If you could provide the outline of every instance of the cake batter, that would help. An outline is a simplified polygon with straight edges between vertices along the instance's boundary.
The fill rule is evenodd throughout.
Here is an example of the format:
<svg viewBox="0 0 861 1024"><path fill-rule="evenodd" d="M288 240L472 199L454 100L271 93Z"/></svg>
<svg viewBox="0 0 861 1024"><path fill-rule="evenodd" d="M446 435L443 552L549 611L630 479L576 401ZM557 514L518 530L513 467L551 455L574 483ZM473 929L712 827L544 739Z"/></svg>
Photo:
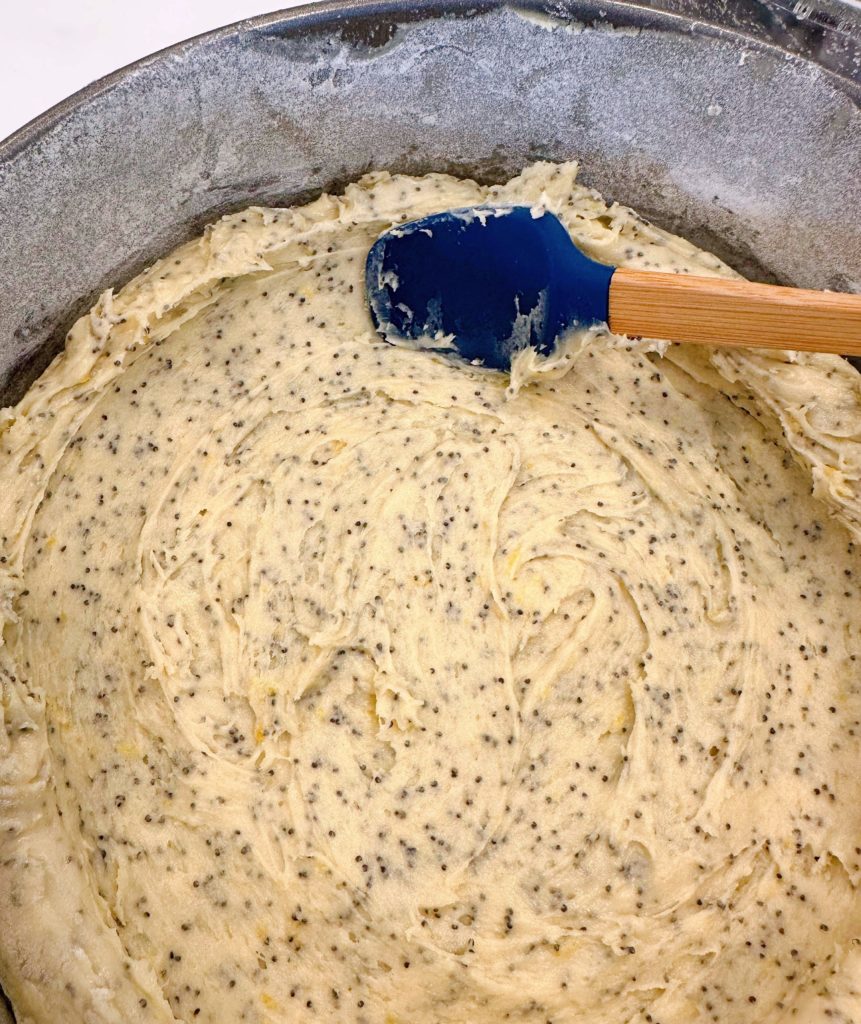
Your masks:
<svg viewBox="0 0 861 1024"><path fill-rule="evenodd" d="M505 186L377 173L300 209L253 209L225 218L115 293L105 293L18 406L0 413L0 975L21 1024L247 1022L655 1024L861 1020L858 941L861 937L860 586L861 376L838 357L636 344L595 329L573 337L552 361L522 354L510 377L447 357L384 344L374 334L363 296L364 257L376 236L396 222L481 202L533 204L556 212L584 252L608 263L682 273L733 275L720 261L575 183L576 165L535 164Z"/></svg>

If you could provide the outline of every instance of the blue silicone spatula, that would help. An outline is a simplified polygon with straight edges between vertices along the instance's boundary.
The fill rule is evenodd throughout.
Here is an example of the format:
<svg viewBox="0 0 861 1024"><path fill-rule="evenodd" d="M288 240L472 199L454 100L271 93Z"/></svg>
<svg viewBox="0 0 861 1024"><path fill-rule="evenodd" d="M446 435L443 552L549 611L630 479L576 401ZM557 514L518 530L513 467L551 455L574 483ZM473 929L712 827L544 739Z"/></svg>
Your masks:
<svg viewBox="0 0 861 1024"><path fill-rule="evenodd" d="M615 334L713 345L759 347L833 352L861 356L861 295L803 290L727 279L617 268L594 261L579 250L557 216L522 206L468 208L440 213L387 230L372 246L366 263L366 285L369 308L378 331L386 338L401 337L421 342L446 338L465 359L507 370L515 353L529 345L547 354L570 328L604 322Z"/></svg>

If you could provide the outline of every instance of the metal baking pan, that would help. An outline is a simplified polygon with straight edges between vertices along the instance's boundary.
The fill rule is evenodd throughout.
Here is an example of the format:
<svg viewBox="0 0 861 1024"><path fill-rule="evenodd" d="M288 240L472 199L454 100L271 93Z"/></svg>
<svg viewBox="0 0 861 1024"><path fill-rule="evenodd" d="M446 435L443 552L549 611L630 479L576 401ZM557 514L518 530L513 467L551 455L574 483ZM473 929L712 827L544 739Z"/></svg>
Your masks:
<svg viewBox="0 0 861 1024"><path fill-rule="evenodd" d="M649 4L620 0L528 0L508 5L486 0L419 0L413 3L346 0L262 16L178 44L91 85L0 143L0 406L16 399L56 352L67 328L102 289L122 282L219 215L246 205L301 202L374 168L419 172L443 170L497 181L535 159L580 158L583 181L721 256L738 270L760 280L861 291L861 7L841 0L801 0L794 4L764 0L663 0Z"/></svg>

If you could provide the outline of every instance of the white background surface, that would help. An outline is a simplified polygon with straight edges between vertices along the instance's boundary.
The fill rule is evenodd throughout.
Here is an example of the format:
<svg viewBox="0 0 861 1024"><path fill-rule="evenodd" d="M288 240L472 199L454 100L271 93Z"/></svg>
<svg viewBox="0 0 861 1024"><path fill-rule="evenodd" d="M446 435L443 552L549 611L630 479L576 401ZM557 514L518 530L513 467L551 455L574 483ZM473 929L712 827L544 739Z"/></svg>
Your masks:
<svg viewBox="0 0 861 1024"><path fill-rule="evenodd" d="M146 0L141 3L119 0L0 0L0 34L4 44L0 50L0 140L34 117L95 79L165 46L197 34L267 11L298 6L298 0Z"/></svg>

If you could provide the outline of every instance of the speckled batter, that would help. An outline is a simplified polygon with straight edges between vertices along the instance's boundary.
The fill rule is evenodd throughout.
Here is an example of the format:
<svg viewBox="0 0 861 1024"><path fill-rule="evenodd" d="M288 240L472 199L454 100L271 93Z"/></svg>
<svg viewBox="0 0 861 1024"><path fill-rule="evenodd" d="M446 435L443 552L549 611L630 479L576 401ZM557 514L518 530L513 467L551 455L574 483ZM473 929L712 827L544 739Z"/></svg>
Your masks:
<svg viewBox="0 0 861 1024"><path fill-rule="evenodd" d="M377 174L299 210L252 210L225 219L116 293L106 293L17 408L0 413L0 713L0 976L22 1023L245 1022L656 1024L861 1020L858 986L861 927L861 618L857 591L861 567L861 377L837 357L671 347L664 356L595 330L575 338L551 364L524 355L510 378L445 357L386 345L374 336L363 299L363 260L375 235L398 220L483 201L542 204L558 214L587 253L612 264L729 275L720 262L575 184L575 167L542 164L494 189L438 175L417 179Z"/></svg>

